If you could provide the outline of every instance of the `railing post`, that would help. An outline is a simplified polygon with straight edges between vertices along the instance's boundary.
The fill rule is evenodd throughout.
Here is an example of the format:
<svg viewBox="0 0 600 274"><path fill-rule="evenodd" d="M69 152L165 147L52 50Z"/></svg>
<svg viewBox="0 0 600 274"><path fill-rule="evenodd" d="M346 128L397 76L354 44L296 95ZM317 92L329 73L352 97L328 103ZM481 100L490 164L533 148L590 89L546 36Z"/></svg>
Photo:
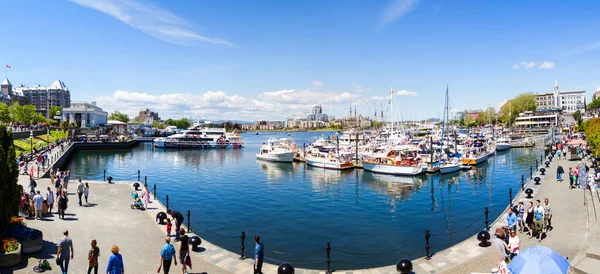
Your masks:
<svg viewBox="0 0 600 274"><path fill-rule="evenodd" d="M103 179L104 177L103 181L106 181L106 169L104 169L104 174Z"/></svg>
<svg viewBox="0 0 600 274"><path fill-rule="evenodd" d="M138 168L138 177L137 181L140 181L140 171Z"/></svg>
<svg viewBox="0 0 600 274"><path fill-rule="evenodd" d="M156 185L155 183L153 189L154 187L154 200L156 200Z"/></svg>
<svg viewBox="0 0 600 274"><path fill-rule="evenodd" d="M166 206L167 212L169 209L169 198L167 194L166 196Z"/></svg>
<svg viewBox="0 0 600 274"><path fill-rule="evenodd" d="M430 239L430 231L427 229L425 232L425 237L426 243L425 247L426 251L426 258L427 260L431 259L430 252L429 237Z"/></svg>
<svg viewBox="0 0 600 274"><path fill-rule="evenodd" d="M521 178L521 187L523 191L524 189L524 175L522 175Z"/></svg>
<svg viewBox="0 0 600 274"><path fill-rule="evenodd" d="M538 160L536 158L536 171L539 166Z"/></svg>
<svg viewBox="0 0 600 274"><path fill-rule="evenodd" d="M330 242L326 242L326 250L327 256L326 260L327 264L327 272L325 273L332 274L331 269L330 264L331 266L330 252L331 248L330 246Z"/></svg>
<svg viewBox="0 0 600 274"><path fill-rule="evenodd" d="M242 231L241 234L241 255L239 259L242 260L244 260L246 258L244 254L245 250L245 240L246 236L245 235L245 231Z"/></svg>
<svg viewBox="0 0 600 274"><path fill-rule="evenodd" d="M534 178L532 177L533 173L533 168L534 167L530 166L530 178Z"/></svg>
<svg viewBox="0 0 600 274"><path fill-rule="evenodd" d="M144 185L147 185L147 176L145 176L144 179Z"/></svg>
<svg viewBox="0 0 600 274"><path fill-rule="evenodd" d="M489 212L488 207L485 207L485 223L486 231L489 231L489 223L488 214Z"/></svg>
<svg viewBox="0 0 600 274"><path fill-rule="evenodd" d="M513 205L512 200L512 188L509 188L509 202L511 209Z"/></svg>
<svg viewBox="0 0 600 274"><path fill-rule="evenodd" d="M187 226L188 232L192 232L191 229L190 221L191 213L189 209L187 212Z"/></svg>

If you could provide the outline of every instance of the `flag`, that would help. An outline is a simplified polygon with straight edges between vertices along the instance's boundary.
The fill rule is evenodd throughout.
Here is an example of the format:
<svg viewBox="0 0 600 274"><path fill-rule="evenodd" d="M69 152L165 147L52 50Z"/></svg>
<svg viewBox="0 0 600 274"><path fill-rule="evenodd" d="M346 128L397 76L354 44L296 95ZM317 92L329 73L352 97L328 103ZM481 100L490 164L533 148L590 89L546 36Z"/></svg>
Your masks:
<svg viewBox="0 0 600 274"><path fill-rule="evenodd" d="M7 65L6 64L6 68L11 68L11 66Z"/></svg>

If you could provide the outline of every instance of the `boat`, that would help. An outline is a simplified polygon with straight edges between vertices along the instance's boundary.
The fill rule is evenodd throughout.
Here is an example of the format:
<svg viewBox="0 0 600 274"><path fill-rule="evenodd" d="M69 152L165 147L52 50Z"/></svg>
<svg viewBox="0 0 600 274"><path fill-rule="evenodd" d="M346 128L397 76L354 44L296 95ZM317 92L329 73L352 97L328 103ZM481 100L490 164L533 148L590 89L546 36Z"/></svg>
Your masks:
<svg viewBox="0 0 600 274"><path fill-rule="evenodd" d="M511 148L511 146L510 142L508 138L501 137L497 139L496 144L496 150L498 151L502 151L507 150Z"/></svg>
<svg viewBox="0 0 600 274"><path fill-rule="evenodd" d="M406 146L393 147L386 153L366 155L363 161L363 169L370 172L394 175L413 176L426 172L428 168L428 164L424 163L418 153L420 150L414 147L404 145Z"/></svg>
<svg viewBox="0 0 600 274"><path fill-rule="evenodd" d="M467 149L465 156L462 160L462 165L477 165L482 163L492 155L496 151L493 147L488 145L486 140L482 138L478 138L473 141L472 146Z"/></svg>
<svg viewBox="0 0 600 274"><path fill-rule="evenodd" d="M156 148L194 148L198 149L203 148L227 148L231 147L235 148L239 148L243 147L243 141L239 133L234 132L228 133L226 132L225 128L207 128L200 124L196 124L181 133L175 134L165 137L160 137L153 140L153 146Z"/></svg>
<svg viewBox="0 0 600 274"><path fill-rule="evenodd" d="M452 157L450 161L446 162L441 164L439 169L440 171L440 173L445 174L455 172L460 170L462 165L462 164L459 158L455 157Z"/></svg>
<svg viewBox="0 0 600 274"><path fill-rule="evenodd" d="M351 161L351 155L341 155L333 151L321 151L316 146L307 152L305 156L306 164L310 166L323 168L328 169L341 170L354 168L354 165Z"/></svg>
<svg viewBox="0 0 600 274"><path fill-rule="evenodd" d="M292 138L282 138L278 139L274 138L270 138L267 142L261 146L259 153L256 154L256 158L260 160L275 162L286 162L290 163L293 162L296 151L296 144Z"/></svg>

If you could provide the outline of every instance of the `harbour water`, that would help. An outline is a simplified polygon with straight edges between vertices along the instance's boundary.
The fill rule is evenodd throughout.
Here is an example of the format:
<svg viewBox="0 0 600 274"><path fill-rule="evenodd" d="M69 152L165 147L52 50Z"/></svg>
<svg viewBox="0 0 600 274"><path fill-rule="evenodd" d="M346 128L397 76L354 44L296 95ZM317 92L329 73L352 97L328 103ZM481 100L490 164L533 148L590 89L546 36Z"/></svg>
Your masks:
<svg viewBox="0 0 600 274"><path fill-rule="evenodd" d="M266 261L277 264L281 261L287 261L298 267L325 269L325 244L330 241L332 266L336 269L359 269L394 264L401 257L417 258L425 255L425 229L431 230L430 244L432 253L464 240L485 226L484 208L488 206L490 223L499 215L508 203L510 187L515 195L520 187L521 175L529 176L529 169L544 152L533 149L516 149L500 152L472 170L443 175L438 174L415 177L402 177L373 174L359 169L341 172L307 167L304 163L280 164L257 161L255 155L260 145L270 137L285 137L281 133L243 134L245 145L244 149L214 150L153 150L149 142L126 151L80 151L75 153L68 165L74 179L102 180L104 170L116 180L137 180L137 170L141 170L142 178L147 175L150 188L156 183L159 200L165 204L165 195L169 195L169 206L184 213L191 209L193 230L207 240L223 248L239 254L241 230L246 232L246 256L253 256L253 234L260 234L265 246ZM312 141L313 136L321 137L322 133L292 133L299 147ZM93 200L93 188L89 196Z"/></svg>

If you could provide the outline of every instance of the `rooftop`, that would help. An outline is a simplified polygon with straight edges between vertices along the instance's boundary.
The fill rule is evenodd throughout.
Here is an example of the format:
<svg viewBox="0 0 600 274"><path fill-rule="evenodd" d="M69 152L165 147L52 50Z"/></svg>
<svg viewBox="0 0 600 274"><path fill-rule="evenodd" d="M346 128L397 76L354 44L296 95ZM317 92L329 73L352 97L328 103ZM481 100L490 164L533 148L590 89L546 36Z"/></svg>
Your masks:
<svg viewBox="0 0 600 274"><path fill-rule="evenodd" d="M12 85L8 79L9 78L5 78L3 82L2 81L1 85Z"/></svg>

